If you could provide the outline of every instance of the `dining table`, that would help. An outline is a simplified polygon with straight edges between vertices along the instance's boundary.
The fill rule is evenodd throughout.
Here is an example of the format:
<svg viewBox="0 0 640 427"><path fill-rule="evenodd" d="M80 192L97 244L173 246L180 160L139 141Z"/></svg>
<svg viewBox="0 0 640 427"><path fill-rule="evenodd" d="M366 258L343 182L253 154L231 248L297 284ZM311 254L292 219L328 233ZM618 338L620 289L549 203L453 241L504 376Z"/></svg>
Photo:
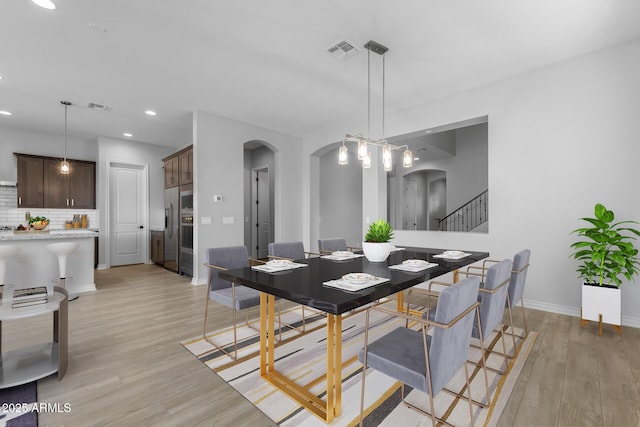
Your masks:
<svg viewBox="0 0 640 427"><path fill-rule="evenodd" d="M348 257L317 256L293 261L298 268L284 269L276 268L272 271L250 267L221 271L219 278L260 291L260 376L328 424L341 413L342 399L342 315L396 293L398 301L398 310L403 306L403 291L423 282L451 273L455 283L459 269L489 257L489 252L467 251L453 251L454 257L442 257L447 250L439 248L405 247L396 246L385 262L369 262L361 253ZM299 384L275 369L275 321L275 298L282 298L326 313L327 348L326 353L326 375L309 384ZM402 270L403 265L423 262L410 260L424 260L430 267L419 271ZM372 285L358 283L351 285L342 278L370 276ZM326 388L320 396L309 390L320 381L325 381ZM346 288L341 288L339 284L345 284Z"/></svg>

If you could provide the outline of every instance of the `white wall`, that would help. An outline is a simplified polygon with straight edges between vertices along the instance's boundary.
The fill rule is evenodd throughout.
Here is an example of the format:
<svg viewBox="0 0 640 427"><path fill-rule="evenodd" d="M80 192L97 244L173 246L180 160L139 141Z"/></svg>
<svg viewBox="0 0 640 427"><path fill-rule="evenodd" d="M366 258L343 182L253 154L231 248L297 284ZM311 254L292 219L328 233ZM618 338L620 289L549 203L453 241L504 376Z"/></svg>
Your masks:
<svg viewBox="0 0 640 427"><path fill-rule="evenodd" d="M556 64L419 107L387 115L387 135L399 134L485 115L489 115L489 165L490 221L488 234L396 231L396 243L402 245L422 245L455 249L488 250L494 258L511 257L518 249L529 248L533 251L525 298L530 306L577 315L580 311L580 292L575 271L577 263L570 258L571 231L581 225L578 218L591 215L595 202L602 202L622 219L640 220L640 200L633 189L640 177L638 136L640 131L640 40ZM640 326L640 285L624 285L622 289L623 323ZM341 139L341 134L359 128L352 125L336 127L305 137L305 157L322 146ZM302 207L309 215L304 225L305 235L311 235L311 214L308 205ZM310 192L315 178L311 176L303 183Z"/></svg>
<svg viewBox="0 0 640 427"><path fill-rule="evenodd" d="M100 137L98 143L98 154L97 171L98 193L97 204L102 213L100 217L99 256L99 263L102 267L107 265L108 245L108 220L105 208L108 204L108 196L107 187L109 166L110 162L117 162L130 163L148 166L149 212L148 225L146 230L147 234L151 228L164 228L164 172L162 158L168 156L177 151L173 148L143 143L134 143L130 141ZM150 241L147 235L145 242Z"/></svg>
<svg viewBox="0 0 640 427"><path fill-rule="evenodd" d="M302 201L301 177L303 176L301 163L302 153L302 142L300 138L197 110L194 114L194 171L196 178L194 185L194 191L196 198L194 210L198 222L194 227L194 248L198 248L194 256L194 274L193 283L205 283L207 275L206 267L202 265L205 248L233 245L244 244L244 142L258 140L262 141L275 152L274 166L275 192L274 198L275 214L275 241L300 240L302 233L302 218L300 212ZM202 225L200 219L204 216L212 217L212 225ZM219 203L213 203L213 194L222 195L223 201ZM234 224L222 224L223 217L234 218Z"/></svg>
<svg viewBox="0 0 640 427"><path fill-rule="evenodd" d="M320 185L319 192L319 238L345 237L348 246L360 246L362 241L361 229L362 223L359 215L351 215L350 212L362 212L362 168L355 152L349 152L349 165L338 165L338 147L321 156L319 162L320 171L319 176ZM317 239L314 239L308 249L317 250Z"/></svg>

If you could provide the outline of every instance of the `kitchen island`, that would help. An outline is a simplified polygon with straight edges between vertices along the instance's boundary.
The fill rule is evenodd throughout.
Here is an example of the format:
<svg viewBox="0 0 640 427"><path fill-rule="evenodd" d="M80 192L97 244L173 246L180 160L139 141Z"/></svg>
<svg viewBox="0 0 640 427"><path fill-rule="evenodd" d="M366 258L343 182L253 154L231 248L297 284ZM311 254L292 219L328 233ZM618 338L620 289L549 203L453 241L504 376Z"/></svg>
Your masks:
<svg viewBox="0 0 640 427"><path fill-rule="evenodd" d="M46 230L46 232L0 232L0 246L20 246L20 252L12 258L7 261L6 283L11 284L18 288L33 287L57 282L59 278L57 257L47 249L47 245L60 242L73 241L80 244L79 248L69 255L67 263L67 276L66 287L69 293L77 293L95 291L94 272L94 258L95 244L94 239L98 236L97 232L84 229L60 230Z"/></svg>

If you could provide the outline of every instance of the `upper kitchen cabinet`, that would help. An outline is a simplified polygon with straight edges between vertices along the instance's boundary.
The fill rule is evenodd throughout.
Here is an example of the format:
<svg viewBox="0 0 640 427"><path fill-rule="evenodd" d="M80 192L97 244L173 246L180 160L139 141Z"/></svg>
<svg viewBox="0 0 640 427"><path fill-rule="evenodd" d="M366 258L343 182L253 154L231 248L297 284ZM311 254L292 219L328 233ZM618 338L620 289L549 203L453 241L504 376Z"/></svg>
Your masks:
<svg viewBox="0 0 640 427"><path fill-rule="evenodd" d="M175 187L179 185L179 175L178 177L179 169L179 157L177 154L170 157L163 159L164 165L165 184L165 188Z"/></svg>
<svg viewBox="0 0 640 427"><path fill-rule="evenodd" d="M192 183L193 181L193 149L191 145L184 151L180 152L179 157L179 181L180 185Z"/></svg>
<svg viewBox="0 0 640 427"><path fill-rule="evenodd" d="M15 154L18 160L18 207L25 208L58 208L95 209L96 205L95 185L96 181L95 174L96 168L94 162L74 160L68 159L70 166L70 172L67 176L60 173L60 163L62 159ZM42 194L37 198L38 190ZM35 172L39 170L39 175Z"/></svg>
<svg viewBox="0 0 640 427"><path fill-rule="evenodd" d="M164 165L165 188L175 187L179 185L189 184L193 182L193 147L189 146L170 156L163 159Z"/></svg>
<svg viewBox="0 0 640 427"><path fill-rule="evenodd" d="M17 188L18 200L17 204L19 208L42 208L43 204L44 190L43 159L39 157L16 155L17 159L18 183Z"/></svg>

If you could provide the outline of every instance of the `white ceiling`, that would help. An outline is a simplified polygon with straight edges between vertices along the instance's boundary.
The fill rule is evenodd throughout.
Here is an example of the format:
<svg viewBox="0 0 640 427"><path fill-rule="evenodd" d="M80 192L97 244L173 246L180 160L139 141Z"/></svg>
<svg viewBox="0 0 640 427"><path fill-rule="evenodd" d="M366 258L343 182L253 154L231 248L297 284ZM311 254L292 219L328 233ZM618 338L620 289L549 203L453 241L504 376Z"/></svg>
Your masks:
<svg viewBox="0 0 640 427"><path fill-rule="evenodd" d="M62 135L63 131L63 99L75 103L69 111L69 136L83 138L111 137L124 139L122 132L132 132L134 140L178 147L191 143L191 111L198 109L300 136L332 124L362 120L367 114L367 68L366 49L341 62L325 51L331 44L345 38L361 47L371 39L387 46L386 112L432 100L569 58L640 37L640 2L627 0L407 0L399 1L365 0L217 0L53 0L59 7L54 11L43 10L28 0L1 0L0 9L0 110L12 111L13 116L0 116L0 127L12 127ZM111 113L83 108L88 101L112 106ZM379 95L381 85L372 83L372 97ZM153 118L143 115L149 107L159 113Z"/></svg>

